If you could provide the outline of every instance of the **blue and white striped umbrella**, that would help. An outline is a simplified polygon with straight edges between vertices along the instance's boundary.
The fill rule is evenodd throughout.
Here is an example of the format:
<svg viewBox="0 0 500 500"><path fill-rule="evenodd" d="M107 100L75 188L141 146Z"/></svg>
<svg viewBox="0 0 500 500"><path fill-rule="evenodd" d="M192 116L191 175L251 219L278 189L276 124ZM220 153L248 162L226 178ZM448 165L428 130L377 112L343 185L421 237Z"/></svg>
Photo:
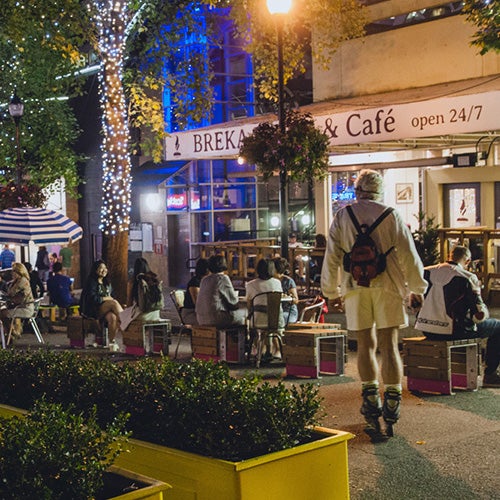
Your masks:
<svg viewBox="0 0 500 500"><path fill-rule="evenodd" d="M61 213L52 210L40 208L25 207L23 208L12 208L0 211L0 242L27 245L30 241L36 244L67 244L78 240L83 236L83 231L81 227L73 221Z"/></svg>

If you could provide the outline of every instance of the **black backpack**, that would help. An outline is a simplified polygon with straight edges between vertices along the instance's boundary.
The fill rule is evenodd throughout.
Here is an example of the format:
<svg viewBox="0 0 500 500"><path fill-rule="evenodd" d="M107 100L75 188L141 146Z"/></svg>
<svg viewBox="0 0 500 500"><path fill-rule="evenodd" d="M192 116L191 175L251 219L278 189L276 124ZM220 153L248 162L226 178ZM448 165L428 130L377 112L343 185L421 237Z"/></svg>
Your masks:
<svg viewBox="0 0 500 500"><path fill-rule="evenodd" d="M392 247L384 253L379 252L374 241L370 236L373 231L394 209L390 207L386 208L383 212L371 226L364 224L360 225L350 205L346 207L349 215L357 231L356 239L349 253L344 250L343 265L344 271L350 273L359 286L369 287L371 279L382 273L386 268L386 257L392 251L394 247Z"/></svg>
<svg viewBox="0 0 500 500"><path fill-rule="evenodd" d="M143 312L150 312L160 310L164 307L164 301L162 289L162 282L158 280L157 276L154 273L150 272L149 273L141 274L137 276L138 284L138 303L139 309Z"/></svg>

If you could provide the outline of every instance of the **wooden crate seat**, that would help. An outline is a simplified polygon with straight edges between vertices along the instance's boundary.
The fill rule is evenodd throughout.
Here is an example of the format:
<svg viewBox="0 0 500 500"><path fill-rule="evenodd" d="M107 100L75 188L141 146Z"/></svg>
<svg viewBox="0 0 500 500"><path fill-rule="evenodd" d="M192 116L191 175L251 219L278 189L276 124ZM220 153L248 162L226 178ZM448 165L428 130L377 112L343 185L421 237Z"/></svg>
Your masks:
<svg viewBox="0 0 500 500"><path fill-rule="evenodd" d="M460 388L472 391L477 390L479 386L478 379L481 367L480 350L480 344L481 340L476 338L456 340L429 340L425 337L416 337L412 338L403 338L403 353L404 373L407 377L408 390L412 391L436 393L449 395L453 393L453 388Z"/></svg>
<svg viewBox="0 0 500 500"><path fill-rule="evenodd" d="M191 342L193 357L200 359L219 361L225 361L229 363L243 363L245 360L245 343L247 331L245 326L236 326L224 328L218 328L214 326L197 325L192 327Z"/></svg>
<svg viewBox="0 0 500 500"><path fill-rule="evenodd" d="M283 348L284 360L286 364L287 376L317 378L322 374L328 374L343 375L347 355L346 347L347 331L338 328L336 324L332 327L325 326L325 324L302 324L300 329L293 325L285 330L285 342Z"/></svg>

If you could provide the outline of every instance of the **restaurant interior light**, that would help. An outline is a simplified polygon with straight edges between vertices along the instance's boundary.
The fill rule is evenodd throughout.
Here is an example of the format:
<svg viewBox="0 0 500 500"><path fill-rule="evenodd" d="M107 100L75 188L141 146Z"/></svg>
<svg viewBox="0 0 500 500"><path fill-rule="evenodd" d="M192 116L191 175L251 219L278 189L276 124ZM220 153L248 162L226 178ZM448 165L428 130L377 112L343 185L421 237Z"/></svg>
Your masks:
<svg viewBox="0 0 500 500"><path fill-rule="evenodd" d="M280 219L279 215L272 215L270 218L270 223L271 227L276 228L280 226Z"/></svg>

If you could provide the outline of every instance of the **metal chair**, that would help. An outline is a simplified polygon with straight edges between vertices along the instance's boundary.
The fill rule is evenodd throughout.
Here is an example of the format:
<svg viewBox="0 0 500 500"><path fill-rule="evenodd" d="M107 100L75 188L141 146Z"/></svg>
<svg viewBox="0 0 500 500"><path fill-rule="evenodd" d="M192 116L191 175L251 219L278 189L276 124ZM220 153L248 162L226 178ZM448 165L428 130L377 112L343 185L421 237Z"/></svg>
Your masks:
<svg viewBox="0 0 500 500"><path fill-rule="evenodd" d="M254 342L256 345L256 367L259 368L261 363L262 353L264 345L269 346L272 339L277 339L281 355L282 355L282 331L284 328L282 324L282 310L281 306L282 292L264 292L253 297L249 305L249 332L250 336L249 349L249 356Z"/></svg>
<svg viewBox="0 0 500 500"><path fill-rule="evenodd" d="M39 329L36 319L39 309L42 298L40 298L33 301L34 307L34 313L30 318L18 317L15 316L15 308L14 311L14 315L13 315L6 343L7 347L11 340L14 324L15 319L19 319L23 322L27 319L33 330L36 337L39 342L43 344L44 340Z"/></svg>
<svg viewBox="0 0 500 500"><path fill-rule="evenodd" d="M297 321L297 323L318 323L320 319L325 302L326 300L322 299L315 303L302 308L301 312Z"/></svg>
<svg viewBox="0 0 500 500"><path fill-rule="evenodd" d="M170 292L170 296L175 306L181 324L179 332L179 336L177 344L175 351L174 358L175 360L177 357L179 348L183 332L186 331L189 336L191 335L192 331L192 325L185 323L182 316L181 312L184 305L184 300L185 294L184 290L176 289Z"/></svg>

